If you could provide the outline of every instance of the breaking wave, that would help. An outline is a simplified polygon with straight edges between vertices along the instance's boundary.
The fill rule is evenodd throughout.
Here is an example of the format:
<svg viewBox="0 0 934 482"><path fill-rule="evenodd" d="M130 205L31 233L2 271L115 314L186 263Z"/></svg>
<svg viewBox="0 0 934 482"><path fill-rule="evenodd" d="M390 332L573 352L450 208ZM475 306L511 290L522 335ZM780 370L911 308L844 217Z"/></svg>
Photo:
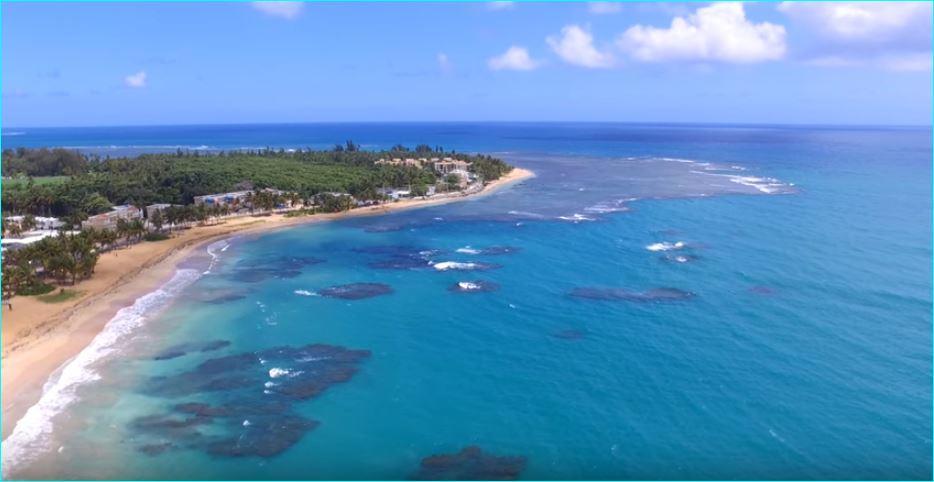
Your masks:
<svg viewBox="0 0 934 482"><path fill-rule="evenodd" d="M47 384L38 402L27 410L24 416L18 421L9 437L2 442L2 476L6 479L20 466L35 460L41 453L50 449L49 443L53 428L53 418L64 411L77 400L77 389L84 385L101 379L100 375L92 366L118 351L120 346L142 326L152 312L164 306L189 285L200 277L200 272L192 269L177 270L173 278L157 290L137 299L133 305L120 309L88 346L63 367L57 381L52 384Z"/></svg>

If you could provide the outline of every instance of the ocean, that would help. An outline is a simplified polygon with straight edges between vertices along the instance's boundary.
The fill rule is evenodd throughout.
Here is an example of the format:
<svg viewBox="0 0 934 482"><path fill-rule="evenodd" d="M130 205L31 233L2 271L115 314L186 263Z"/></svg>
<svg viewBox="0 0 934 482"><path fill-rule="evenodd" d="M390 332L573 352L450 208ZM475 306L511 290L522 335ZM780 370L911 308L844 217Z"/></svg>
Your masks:
<svg viewBox="0 0 934 482"><path fill-rule="evenodd" d="M173 280L119 313L94 343L47 382L42 399L2 444L4 478L217 479L393 479L426 478L622 479L924 479L932 477L932 349L931 128L908 128L519 123L411 123L145 127L3 130L2 147L68 146L107 156L194 149L325 147L351 139L369 149L426 143L460 151L492 153L537 175L486 197L430 208L293 228L217 241L182 264Z"/></svg>

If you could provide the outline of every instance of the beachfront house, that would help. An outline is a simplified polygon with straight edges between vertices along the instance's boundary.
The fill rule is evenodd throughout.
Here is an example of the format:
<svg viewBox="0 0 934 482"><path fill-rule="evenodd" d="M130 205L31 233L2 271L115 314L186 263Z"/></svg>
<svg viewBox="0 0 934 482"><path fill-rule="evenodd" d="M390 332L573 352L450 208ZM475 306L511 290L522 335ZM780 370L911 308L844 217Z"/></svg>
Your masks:
<svg viewBox="0 0 934 482"><path fill-rule="evenodd" d="M385 196L390 199L394 201L404 197L411 197L411 190L407 188L404 189L400 188L381 188L376 190L378 193Z"/></svg>
<svg viewBox="0 0 934 482"><path fill-rule="evenodd" d="M128 221L142 218L142 211L137 207L130 205L120 205L112 208L111 211L89 217L88 219L82 222L82 229L94 228L95 229L116 229L118 219L124 219Z"/></svg>

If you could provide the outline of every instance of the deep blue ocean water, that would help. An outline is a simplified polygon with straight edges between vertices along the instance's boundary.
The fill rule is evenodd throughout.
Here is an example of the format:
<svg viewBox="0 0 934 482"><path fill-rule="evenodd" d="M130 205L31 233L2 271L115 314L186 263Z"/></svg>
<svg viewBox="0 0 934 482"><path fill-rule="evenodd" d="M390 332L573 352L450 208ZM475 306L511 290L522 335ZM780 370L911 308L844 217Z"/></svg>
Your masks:
<svg viewBox="0 0 934 482"><path fill-rule="evenodd" d="M324 147L350 139L371 148L423 142L461 151L491 152L538 175L487 197L415 211L294 228L217 243L182 266L175 280L111 322L107 337L49 382L44 399L3 444L5 477L84 478L244 478L401 479L417 476L422 458L475 445L491 456L524 456L519 464L491 457L452 467L460 474L518 473L523 479L930 479L932 443L931 129L895 128L585 124L324 124L306 125L4 130L3 147L61 145L114 155L181 148ZM327 287L374 282L392 292L358 300L327 297ZM178 408L187 401L226 407L227 414L198 417ZM468 281L496 290L461 293L452 288ZM327 348L270 352L273 347L298 347L319 343ZM203 343L229 341L215 350Z"/></svg>

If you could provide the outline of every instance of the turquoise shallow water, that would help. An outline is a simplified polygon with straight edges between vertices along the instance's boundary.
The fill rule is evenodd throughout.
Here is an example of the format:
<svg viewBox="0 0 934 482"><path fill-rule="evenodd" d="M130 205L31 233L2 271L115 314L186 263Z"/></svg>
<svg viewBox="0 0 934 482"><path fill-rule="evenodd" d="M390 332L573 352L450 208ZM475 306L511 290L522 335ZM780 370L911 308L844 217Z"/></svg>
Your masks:
<svg viewBox="0 0 934 482"><path fill-rule="evenodd" d="M45 404L4 443L5 476L33 478L244 478L401 479L416 475L422 458L477 444L486 454L524 456L521 479L625 478L928 479L931 475L931 130L590 125L455 125L395 125L292 126L263 142L263 126L242 133L151 132L152 139L112 131L106 144L237 146L233 138L291 147L349 138L376 145L429 138L460 150L495 151L539 176L486 198L405 213L297 228L220 243L183 266L171 296L142 302L160 310L123 315L124 329L84 364L49 384ZM139 417L168 414L185 421L172 407L191 401L241 405L235 417L214 417L184 429L152 430ZM292 433L295 419L319 421L275 456L217 454L217 440L238 439L240 448L274 445ZM316 343L369 351L368 357L332 364L348 354L268 353L269 348ZM391 293L357 300L322 296L328 287L352 283L389 285ZM207 360L245 354L220 372L236 374L236 386L204 385L219 373L196 368ZM267 404L298 382L323 389L307 398L286 397L287 410ZM496 284L495 292L459 293L450 287L464 281ZM437 270L434 264L447 262L495 264L488 270ZM40 133L64 145L82 133ZM215 350L190 344L218 340L230 343ZM679 243L681 249L648 250L654 243ZM507 254L472 253L492 247L512 247ZM656 300L658 287L677 298Z"/></svg>

